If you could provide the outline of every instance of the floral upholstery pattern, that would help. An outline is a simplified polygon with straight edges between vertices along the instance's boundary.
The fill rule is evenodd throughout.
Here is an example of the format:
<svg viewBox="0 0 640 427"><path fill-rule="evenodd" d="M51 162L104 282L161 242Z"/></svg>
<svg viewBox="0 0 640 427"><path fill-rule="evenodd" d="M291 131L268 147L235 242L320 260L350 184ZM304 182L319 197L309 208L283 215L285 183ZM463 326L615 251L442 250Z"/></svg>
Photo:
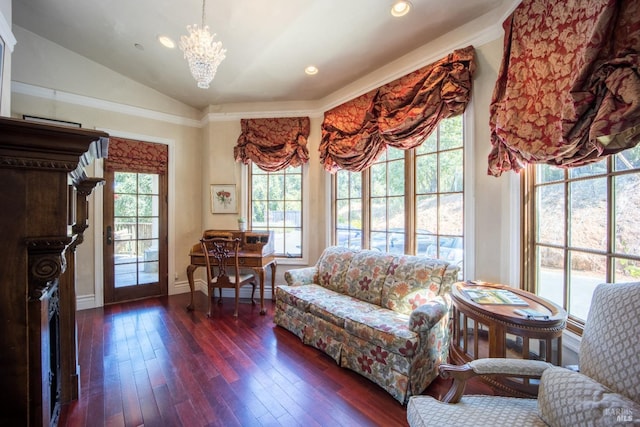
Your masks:
<svg viewBox="0 0 640 427"><path fill-rule="evenodd" d="M343 328L332 323L328 322L309 313L304 313L304 318L307 324L302 339L303 343L314 347L324 352L331 357L339 364L344 341L344 335Z"/></svg>
<svg viewBox="0 0 640 427"><path fill-rule="evenodd" d="M315 301L310 304L308 311L312 314L328 321L338 326L345 327L345 319L348 314L353 312L368 313L376 309L377 306L355 298L332 293L326 298L320 301Z"/></svg>
<svg viewBox="0 0 640 427"><path fill-rule="evenodd" d="M313 267L306 268L300 268L292 270L285 272L285 280L292 286L298 286L315 283L319 282L317 275L317 269Z"/></svg>
<svg viewBox="0 0 640 427"><path fill-rule="evenodd" d="M334 291L343 293L345 284L345 276L350 264L351 260L354 255L353 251L347 248L341 247L333 247L329 250L325 250L318 262L318 284Z"/></svg>
<svg viewBox="0 0 640 427"><path fill-rule="evenodd" d="M459 269L445 262L424 257L398 256L368 250L354 251L341 247L329 247L323 253L314 267L290 270L284 274L287 285L279 285L276 290L276 310L274 322L296 334L304 343L325 352L341 366L354 370L382 387L401 403L405 404L410 396L421 393L436 376L438 365L446 360L449 342L449 312L451 305L448 293Z"/></svg>
<svg viewBox="0 0 640 427"><path fill-rule="evenodd" d="M382 286L387 276L387 272L391 263L395 259L392 255L375 251L365 250L355 254L347 272L346 288L346 293L359 299L380 305L381 301L381 294Z"/></svg>
<svg viewBox="0 0 640 427"><path fill-rule="evenodd" d="M409 314L414 310L425 303L434 299L437 295L450 293L451 286L457 279L458 268L443 264L438 260L427 260L423 257L411 256L406 256L396 260L390 267L382 289L382 297L381 306L402 313Z"/></svg>
<svg viewBox="0 0 640 427"><path fill-rule="evenodd" d="M387 351L409 357L414 356L417 350L418 344L418 338L417 334L409 329L409 316L384 309L381 309L365 313L355 312L348 313L345 322L345 329L349 334L363 339L377 346L384 347Z"/></svg>

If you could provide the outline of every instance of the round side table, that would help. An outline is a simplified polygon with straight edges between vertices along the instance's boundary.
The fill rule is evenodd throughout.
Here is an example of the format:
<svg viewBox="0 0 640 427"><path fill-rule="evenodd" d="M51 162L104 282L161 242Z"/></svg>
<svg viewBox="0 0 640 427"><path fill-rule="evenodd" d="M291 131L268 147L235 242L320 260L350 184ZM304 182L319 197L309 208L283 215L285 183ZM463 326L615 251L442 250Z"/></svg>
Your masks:
<svg viewBox="0 0 640 427"><path fill-rule="evenodd" d="M452 288L451 294L453 305L452 338L450 354L452 363L463 364L475 359L491 357L504 358L522 358L546 361L560 366L562 357L562 333L566 325L567 315L566 311L552 302L525 291L506 286L481 282L457 282ZM538 380L511 378L502 378L483 376L482 379L500 393L520 397L536 397L538 389ZM509 291L519 299L521 304L491 304L475 302L466 291L469 290L502 290ZM515 310L531 309L543 315L543 317L528 318Z"/></svg>

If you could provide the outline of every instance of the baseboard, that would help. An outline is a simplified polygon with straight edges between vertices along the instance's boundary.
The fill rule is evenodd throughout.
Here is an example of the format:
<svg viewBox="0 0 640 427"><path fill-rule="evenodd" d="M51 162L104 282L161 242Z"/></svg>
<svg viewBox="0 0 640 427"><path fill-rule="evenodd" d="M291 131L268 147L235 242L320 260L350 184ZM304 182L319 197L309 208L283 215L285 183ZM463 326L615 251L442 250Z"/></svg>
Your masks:
<svg viewBox="0 0 640 427"><path fill-rule="evenodd" d="M76 306L78 311L101 307L103 302L97 302L95 298L95 294L90 294L88 295L78 296L76 299ZM190 292L189 282L185 281L175 282L169 291L169 295L181 294ZM207 288L204 280L194 280L194 287L196 292L198 291L206 295L207 293ZM240 289L240 298L251 298L251 286L245 286ZM235 298L235 291L232 289L223 289L222 296L225 298ZM271 299L272 295L270 285L265 285L264 299ZM255 300L259 299L259 287L254 296Z"/></svg>
<svg viewBox="0 0 640 427"><path fill-rule="evenodd" d="M95 294L89 294L91 295L86 295L77 297L76 300L76 309L77 311L95 308L102 305L103 304L96 305L95 296Z"/></svg>

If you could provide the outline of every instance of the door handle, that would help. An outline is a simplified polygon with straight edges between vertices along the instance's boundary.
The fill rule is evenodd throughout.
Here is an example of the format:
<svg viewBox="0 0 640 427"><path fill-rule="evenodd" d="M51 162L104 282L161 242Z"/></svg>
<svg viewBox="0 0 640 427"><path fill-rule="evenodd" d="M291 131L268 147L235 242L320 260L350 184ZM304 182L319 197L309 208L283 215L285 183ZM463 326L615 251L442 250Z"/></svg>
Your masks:
<svg viewBox="0 0 640 427"><path fill-rule="evenodd" d="M106 241L107 245L112 245L113 241L112 231L112 227L111 226L107 226L106 233Z"/></svg>

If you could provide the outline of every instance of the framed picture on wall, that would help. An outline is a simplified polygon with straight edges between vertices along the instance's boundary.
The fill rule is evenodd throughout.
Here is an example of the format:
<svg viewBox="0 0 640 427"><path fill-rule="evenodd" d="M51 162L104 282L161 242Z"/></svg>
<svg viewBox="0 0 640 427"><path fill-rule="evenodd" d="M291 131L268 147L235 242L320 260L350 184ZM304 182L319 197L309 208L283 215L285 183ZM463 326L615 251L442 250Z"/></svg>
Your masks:
<svg viewBox="0 0 640 427"><path fill-rule="evenodd" d="M81 124L79 123L67 121L52 119L34 116L28 115L23 115L24 120L46 124L61 126L73 127L77 128L81 128Z"/></svg>
<svg viewBox="0 0 640 427"><path fill-rule="evenodd" d="M237 192L235 184L212 184L210 188L211 194L211 207L212 213L237 213Z"/></svg>

